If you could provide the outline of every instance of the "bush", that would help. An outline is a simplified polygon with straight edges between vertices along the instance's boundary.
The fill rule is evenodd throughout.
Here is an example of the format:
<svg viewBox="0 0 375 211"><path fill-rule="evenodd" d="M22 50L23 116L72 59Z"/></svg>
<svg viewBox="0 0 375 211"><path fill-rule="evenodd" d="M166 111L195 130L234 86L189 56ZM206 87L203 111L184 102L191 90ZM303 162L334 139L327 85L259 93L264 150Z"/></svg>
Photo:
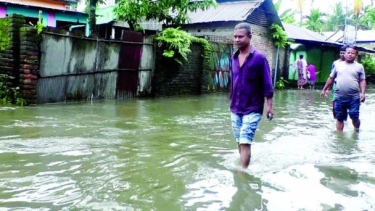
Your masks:
<svg viewBox="0 0 375 211"><path fill-rule="evenodd" d="M375 76L375 57L373 56L366 55L362 60L361 62L364 67L365 71L367 76Z"/></svg>
<svg viewBox="0 0 375 211"><path fill-rule="evenodd" d="M6 105L13 104L21 106L25 105L25 101L21 96L19 89L19 87L12 87L10 81L11 78L8 75L0 74L0 105Z"/></svg>

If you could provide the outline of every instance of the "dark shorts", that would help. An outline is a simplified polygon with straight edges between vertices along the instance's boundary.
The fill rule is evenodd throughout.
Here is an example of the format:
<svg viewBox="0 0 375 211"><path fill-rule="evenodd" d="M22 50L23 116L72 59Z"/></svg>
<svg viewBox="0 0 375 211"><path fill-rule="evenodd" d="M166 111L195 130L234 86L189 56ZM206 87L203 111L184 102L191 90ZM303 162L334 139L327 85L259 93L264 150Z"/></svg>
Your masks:
<svg viewBox="0 0 375 211"><path fill-rule="evenodd" d="M356 98L337 98L335 99L334 108L334 115L338 121L343 121L347 119L348 114L351 119L359 119L359 115L360 101L359 97L354 97Z"/></svg>

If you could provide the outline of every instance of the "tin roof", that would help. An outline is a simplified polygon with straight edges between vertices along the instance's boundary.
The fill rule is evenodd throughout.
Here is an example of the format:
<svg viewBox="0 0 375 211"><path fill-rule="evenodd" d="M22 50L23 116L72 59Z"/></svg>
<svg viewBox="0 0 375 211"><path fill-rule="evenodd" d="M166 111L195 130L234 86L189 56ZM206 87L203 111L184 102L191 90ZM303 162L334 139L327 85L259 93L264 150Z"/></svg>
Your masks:
<svg viewBox="0 0 375 211"><path fill-rule="evenodd" d="M375 30L358 30L357 32L357 36L356 41L359 43L368 43L375 42ZM342 42L343 38L343 31L339 31L337 32L323 32L323 33L327 38L328 41L341 42Z"/></svg>
<svg viewBox="0 0 375 211"><path fill-rule="evenodd" d="M289 39L297 41L304 41L317 43L326 45L341 46L344 44L331 40L327 40L328 37L325 36L318 33L305 28L285 23L282 23L287 34ZM370 53L375 53L375 51L361 46L355 45L358 49L358 50Z"/></svg>
<svg viewBox="0 0 375 211"><path fill-rule="evenodd" d="M216 8L212 7L205 11L199 10L195 12L188 12L188 16L190 19L188 24L201 23L205 23L223 21L243 21L258 7L265 1L263 0L251 0L247 1L242 1L232 2L218 3Z"/></svg>
<svg viewBox="0 0 375 211"><path fill-rule="evenodd" d="M327 38L324 36L318 33L305 28L289 24L285 23L282 23L287 34L289 39L297 40L314 41L325 42Z"/></svg>

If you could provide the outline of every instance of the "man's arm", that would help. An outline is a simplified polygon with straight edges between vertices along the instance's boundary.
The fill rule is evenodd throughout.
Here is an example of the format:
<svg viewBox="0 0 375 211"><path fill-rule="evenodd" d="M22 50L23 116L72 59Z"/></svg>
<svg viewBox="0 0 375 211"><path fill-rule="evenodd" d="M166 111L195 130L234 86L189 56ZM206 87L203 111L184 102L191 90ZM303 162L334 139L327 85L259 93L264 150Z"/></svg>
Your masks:
<svg viewBox="0 0 375 211"><path fill-rule="evenodd" d="M366 80L364 79L363 78L360 82L360 86L361 94L364 95L365 95L366 87Z"/></svg>
<svg viewBox="0 0 375 211"><path fill-rule="evenodd" d="M329 77L326 82L325 86L324 86L322 91L326 92L331 86L333 84L334 80L332 77Z"/></svg>
<svg viewBox="0 0 375 211"><path fill-rule="evenodd" d="M361 94L365 95L363 94L365 94L366 86L366 76L364 68L362 64L360 64L359 77L360 84Z"/></svg>
<svg viewBox="0 0 375 211"><path fill-rule="evenodd" d="M361 67L361 68L359 72L359 79L360 83L359 81L360 89L360 98L361 102L364 102L365 100L366 82L366 78L364 68L362 64Z"/></svg>
<svg viewBox="0 0 375 211"><path fill-rule="evenodd" d="M274 93L274 89L273 89L271 73L270 69L269 64L266 58L264 58L263 67L263 91L264 97L272 99Z"/></svg>
<svg viewBox="0 0 375 211"><path fill-rule="evenodd" d="M269 113L273 114L273 107L272 100L274 92L273 86L272 83L271 71L270 70L269 64L266 58L264 58L263 67L263 92L265 99L266 97L267 109L267 116Z"/></svg>
<svg viewBox="0 0 375 211"><path fill-rule="evenodd" d="M336 73L336 68L334 67L331 71L329 78L327 80L325 85L322 90L321 95L322 98L326 96L327 92L328 89L330 88L334 81L336 77L337 71Z"/></svg>

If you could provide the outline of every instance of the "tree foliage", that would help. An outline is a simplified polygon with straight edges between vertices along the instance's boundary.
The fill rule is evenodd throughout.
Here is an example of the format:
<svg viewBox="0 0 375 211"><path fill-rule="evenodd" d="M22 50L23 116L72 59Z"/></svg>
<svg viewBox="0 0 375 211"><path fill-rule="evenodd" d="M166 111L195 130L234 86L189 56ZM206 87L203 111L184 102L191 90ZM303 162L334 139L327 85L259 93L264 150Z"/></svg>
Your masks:
<svg viewBox="0 0 375 211"><path fill-rule="evenodd" d="M88 14L88 20L90 31L90 36L96 36L97 32L96 27L96 9L99 4L103 4L104 2L104 0L85 0L86 2L86 6L84 10L84 12Z"/></svg>
<svg viewBox="0 0 375 211"><path fill-rule="evenodd" d="M190 49L192 43L198 43L202 45L204 52L211 51L212 47L207 40L200 38L194 36L189 33L184 31L179 28L174 28L170 27L165 29L156 37L156 41L158 41L158 47L164 48L163 56L170 58L174 58L178 63L182 64L182 61L187 61L188 56L191 51Z"/></svg>
<svg viewBox="0 0 375 211"><path fill-rule="evenodd" d="M280 26L276 24L272 24L270 28L271 28L272 34L273 39L276 46L282 48L289 44L288 39L288 37L286 33L281 26Z"/></svg>
<svg viewBox="0 0 375 211"><path fill-rule="evenodd" d="M324 17L327 15L323 13L318 9L312 9L310 13L310 15L304 16L305 22L304 20L303 24L307 29L318 32L321 32L324 22Z"/></svg>
<svg viewBox="0 0 375 211"><path fill-rule="evenodd" d="M277 0L276 3L274 3L275 8L278 14L281 21L285 23L291 23L291 24L295 23L295 18L294 16L298 13L294 10L289 8L281 12L280 7L281 9L281 5L283 1L284 0Z"/></svg>
<svg viewBox="0 0 375 211"><path fill-rule="evenodd" d="M365 10L362 20L362 24L369 28L370 29L375 29L375 8L370 6L367 6L365 9Z"/></svg>
<svg viewBox="0 0 375 211"><path fill-rule="evenodd" d="M190 47L192 40L193 36L191 34L179 29L180 28L168 28L164 30L157 36L156 40L159 41L158 45L160 48L163 44L164 45L164 49L163 56L171 58L176 58L176 60L180 62L179 56L186 60L189 53L191 52Z"/></svg>
<svg viewBox="0 0 375 211"><path fill-rule="evenodd" d="M193 12L199 10L206 10L212 6L216 6L216 0L202 0L198 1L184 0L174 0L176 1L168 0L119 0L117 6L114 10L117 20L119 20L127 22L132 30L134 30L139 27L142 20L156 20L163 23L168 26L171 25L180 25L189 22L188 11Z"/></svg>

